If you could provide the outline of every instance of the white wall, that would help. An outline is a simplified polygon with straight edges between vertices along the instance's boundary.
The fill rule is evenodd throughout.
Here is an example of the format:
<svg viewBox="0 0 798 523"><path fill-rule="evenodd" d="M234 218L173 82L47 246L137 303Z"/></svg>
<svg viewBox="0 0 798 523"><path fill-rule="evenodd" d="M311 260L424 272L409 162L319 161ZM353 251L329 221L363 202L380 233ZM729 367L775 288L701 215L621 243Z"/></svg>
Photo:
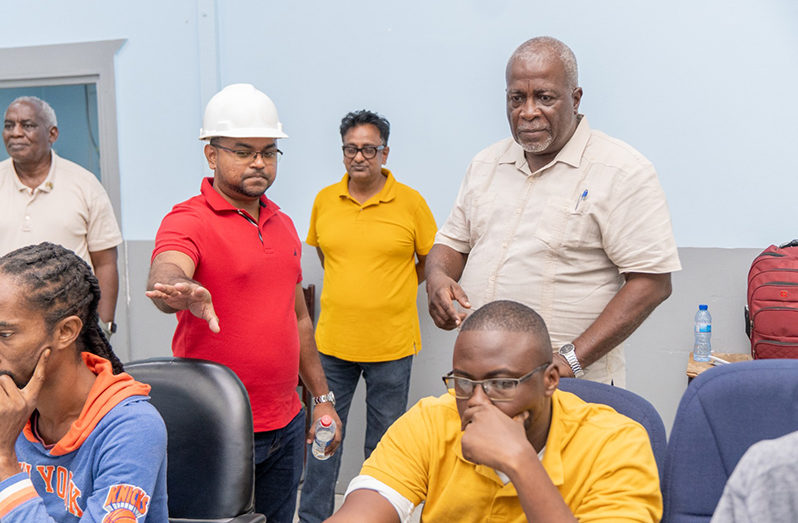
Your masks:
<svg viewBox="0 0 798 523"><path fill-rule="evenodd" d="M796 105L789 98L798 78L798 3L788 0L763 0L640 2L635 0L546 2L525 0L488 2L451 0L364 1L210 0L141 1L125 4L86 0L78 6L52 0L35 0L24 3L5 3L0 18L0 47L6 47L127 38L116 60L124 235L131 240L153 239L162 216L176 203L196 193L205 169L197 136L204 104L200 85L252 82L275 99L290 138L280 145L287 153L271 196L293 217L302 236L306 231L313 197L317 190L342 176L337 125L346 111L365 107L382 112L393 122L390 169L426 196L439 223L445 220L468 160L485 145L508 135L503 98L505 61L515 47L529 37L547 33L566 41L578 55L585 94L582 107L592 126L629 142L656 164L670 203L679 247L757 247L792 238L796 216L792 199L798 188L790 159L798 137Z"/></svg>
<svg viewBox="0 0 798 523"><path fill-rule="evenodd" d="M450 0L430 2L269 2L220 3L222 84L250 81L261 87L276 101L290 138L281 145L287 152L273 195L294 218L301 235L306 231L314 192L342 176L337 126L346 111L366 107L384 113L394 125L389 166L398 176L424 194L440 223L446 218L468 161L483 147L508 135L504 106L504 64L515 47L531 36L550 33L572 46L579 60L584 94L582 109L593 127L627 141L655 162L670 203L679 247L754 247L793 238L796 215L792 199L798 187L790 162L798 137L796 105L784 96L798 81L798 8L793 1L672 2L604 1L540 1L487 2ZM242 20L241 11L254 13Z"/></svg>

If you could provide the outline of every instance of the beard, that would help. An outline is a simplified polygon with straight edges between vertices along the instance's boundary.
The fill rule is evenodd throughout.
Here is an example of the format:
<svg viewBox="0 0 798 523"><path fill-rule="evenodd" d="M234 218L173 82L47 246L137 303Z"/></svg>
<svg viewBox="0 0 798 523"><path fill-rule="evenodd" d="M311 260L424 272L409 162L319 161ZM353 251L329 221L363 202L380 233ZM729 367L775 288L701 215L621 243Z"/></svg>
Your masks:
<svg viewBox="0 0 798 523"><path fill-rule="evenodd" d="M272 184L265 175L257 173L242 177L237 183L230 183L230 181L223 176L219 179L220 186L224 187L228 193L234 193L241 196L249 198L260 198L268 189ZM266 187L258 186L253 186L246 183L246 180L251 178L260 178L266 183Z"/></svg>
<svg viewBox="0 0 798 523"><path fill-rule="evenodd" d="M264 194L268 188L265 189L249 188L246 187L242 184L243 185L231 186L234 191L240 195L252 198L258 198Z"/></svg>
<svg viewBox="0 0 798 523"><path fill-rule="evenodd" d="M542 141L532 142L528 142L516 141L522 148L526 152L535 154L543 152L550 147L554 140L552 135L549 133L547 133L546 138Z"/></svg>

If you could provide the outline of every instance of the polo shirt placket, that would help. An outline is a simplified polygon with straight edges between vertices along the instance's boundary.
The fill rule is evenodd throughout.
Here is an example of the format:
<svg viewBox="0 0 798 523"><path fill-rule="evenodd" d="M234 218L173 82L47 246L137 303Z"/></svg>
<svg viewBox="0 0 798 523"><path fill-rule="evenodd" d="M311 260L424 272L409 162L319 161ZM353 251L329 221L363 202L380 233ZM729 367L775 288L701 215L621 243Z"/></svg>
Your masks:
<svg viewBox="0 0 798 523"><path fill-rule="evenodd" d="M41 198L40 193L50 193L54 187L55 169L55 161L53 160L47 176L43 182L37 187L32 189L21 182L18 176L12 176L14 186L18 192L22 194L26 201L22 211L21 232L32 232L37 225L37 221L33 219L32 207L38 198Z"/></svg>
<svg viewBox="0 0 798 523"><path fill-rule="evenodd" d="M356 201L348 191L348 173L339 182L320 191L314 203L307 240L308 245L321 249L324 255L324 291L321 298L321 312L316 331L317 346L321 353L348 361L369 362L393 361L417 353L422 345L416 308L417 284L415 269L415 253L426 255L431 247L436 227L431 212L419 193L395 180L390 170L382 168L383 175L387 178L384 186L378 193L362 203ZM362 306L373 298L375 292L383 301L379 307ZM360 326L353 332L349 326L356 323Z"/></svg>

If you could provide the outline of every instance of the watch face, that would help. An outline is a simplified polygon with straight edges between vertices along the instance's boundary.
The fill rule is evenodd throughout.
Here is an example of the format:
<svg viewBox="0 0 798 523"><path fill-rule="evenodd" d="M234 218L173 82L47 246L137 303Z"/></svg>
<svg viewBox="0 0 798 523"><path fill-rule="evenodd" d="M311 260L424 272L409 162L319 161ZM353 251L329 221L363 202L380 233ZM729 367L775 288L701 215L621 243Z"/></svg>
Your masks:
<svg viewBox="0 0 798 523"><path fill-rule="evenodd" d="M558 352L562 355L564 355L568 353L573 352L575 348L574 345L569 343L564 345L560 348Z"/></svg>

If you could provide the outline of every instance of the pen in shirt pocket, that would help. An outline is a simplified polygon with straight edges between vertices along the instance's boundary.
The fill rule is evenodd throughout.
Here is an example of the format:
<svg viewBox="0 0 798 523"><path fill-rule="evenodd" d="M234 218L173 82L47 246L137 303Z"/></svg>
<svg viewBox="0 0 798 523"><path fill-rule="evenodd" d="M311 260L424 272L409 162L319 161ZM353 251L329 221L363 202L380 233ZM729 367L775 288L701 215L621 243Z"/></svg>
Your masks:
<svg viewBox="0 0 798 523"><path fill-rule="evenodd" d="M580 204L583 201L587 198L588 194L588 190L586 188L582 193L580 197L578 198L574 211L577 211Z"/></svg>

